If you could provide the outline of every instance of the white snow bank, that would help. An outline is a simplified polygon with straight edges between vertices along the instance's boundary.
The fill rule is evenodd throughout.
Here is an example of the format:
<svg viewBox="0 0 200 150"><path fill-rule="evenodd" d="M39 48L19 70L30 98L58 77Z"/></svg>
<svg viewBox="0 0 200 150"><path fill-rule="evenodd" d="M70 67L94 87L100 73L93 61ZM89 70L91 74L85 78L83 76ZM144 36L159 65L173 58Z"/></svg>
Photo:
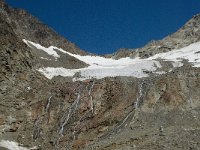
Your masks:
<svg viewBox="0 0 200 150"><path fill-rule="evenodd" d="M139 78L146 77L149 75L143 72L146 71L155 71L158 67L158 62L150 61L142 61L144 62L139 62L126 65L112 66L108 67L102 66L89 66L88 68L80 69L81 77L77 80L82 80L86 79L95 78L100 79L106 77L126 76L130 76Z"/></svg>
<svg viewBox="0 0 200 150"><path fill-rule="evenodd" d="M184 48L178 50L174 50L166 53L161 53L147 59L142 59L138 58L132 59L128 57L116 60L111 58L106 58L98 56L89 56L91 55L83 56L67 52L62 49L52 46L46 48L40 45L30 41L22 40L29 46L33 46L57 58L60 57L56 51L59 51L63 53L67 54L80 60L84 62L89 65L88 67L79 69L68 69L60 67L56 68L50 67L44 68L40 68L38 71L45 75L47 78L52 79L54 76L73 77L78 71L81 75L73 80L83 80L87 79L94 78L100 79L106 77L127 76L131 76L139 78L146 77L149 75L144 72L151 72L159 74L165 73L161 71L157 72L156 70L163 67L161 65L157 59L163 59L168 61L172 61L172 64L174 68L180 67L184 64L180 62L184 59L188 59L195 67L200 67L200 56L199 58L200 50L200 42L192 44Z"/></svg>
<svg viewBox="0 0 200 150"><path fill-rule="evenodd" d="M185 60L189 60L187 61L193 64L193 67L200 67L200 42L196 42L198 43L194 43L186 47L179 49L175 50L177 49L164 53L160 53L153 56L149 58L148 59L148 60L161 59L167 60L170 61L179 62L185 59ZM177 63L175 64L174 65L179 67L183 65L179 63L178 65Z"/></svg>
<svg viewBox="0 0 200 150"><path fill-rule="evenodd" d="M175 68L182 67L183 65L183 63L178 61L176 62L172 62L172 66Z"/></svg>
<svg viewBox="0 0 200 150"><path fill-rule="evenodd" d="M51 79L55 76L60 76L58 75L65 77L70 77L75 76L73 75L77 72L76 69L66 69L62 67L55 68L51 67L46 67L48 68L42 68L38 69L38 71L45 75L47 78Z"/></svg>
<svg viewBox="0 0 200 150"><path fill-rule="evenodd" d="M28 41L24 39L23 41L29 46L33 46L38 48L39 49L44 51L50 55L52 55L56 57L60 57L57 53L56 51L59 51L63 53L67 54L80 60L84 62L89 65L89 67L78 69L68 69L60 67L56 68L50 67L45 68L41 68L38 70L48 78L51 79L55 76L72 77L76 74L74 73L80 72L80 77L75 79L76 80L82 80L86 79L95 78L100 79L106 77L127 76L132 76L140 78L149 76L147 74L142 71L155 71L156 69L161 67L160 63L157 61L148 60L136 59L132 59L128 57L117 60L110 58L106 58L98 56L83 56L67 52L59 48L52 46L48 48L46 48L40 45L30 41Z"/></svg>
<svg viewBox="0 0 200 150"><path fill-rule="evenodd" d="M133 63L133 59L129 58L130 57L124 58L117 60L110 58L106 58L98 56L90 56L92 55L83 56L75 54L70 53L63 50L63 49L52 46L51 46L48 48L44 47L39 44L37 44L33 42L23 39L23 40L27 45L31 47L32 46L36 47L37 49L42 50L48 54L58 58L60 57L57 53L56 51L59 51L63 53L67 54L80 60L86 63L87 64L91 65L106 66L113 66L124 65L131 64Z"/></svg>
<svg viewBox="0 0 200 150"><path fill-rule="evenodd" d="M52 46L48 48L46 48L44 47L39 44L37 44L33 42L23 39L23 43L24 41L28 46L32 47L33 46L40 50L42 50L48 54L53 56L57 58L59 58L60 57L54 49L54 47Z"/></svg>
<svg viewBox="0 0 200 150"><path fill-rule="evenodd" d="M132 64L128 65L110 66L100 66L96 65L87 67L86 68L76 69L66 69L61 67L57 68L49 67L45 68L41 68L38 70L48 78L51 79L55 76L72 77L76 74L74 73L80 72L80 77L79 77L74 80L82 80L94 78L99 79L101 79L105 77L127 76L131 76L139 78L145 77L149 76L147 74L142 71L154 71L158 68L159 64L159 62L149 61L142 61L144 62L139 62Z"/></svg>
<svg viewBox="0 0 200 150"><path fill-rule="evenodd" d="M8 149L9 150L36 150L37 148L36 147L30 148L29 149L19 146L20 145L16 142L5 140L1 140L0 143L0 147L3 147Z"/></svg>
<svg viewBox="0 0 200 150"><path fill-rule="evenodd" d="M41 59L46 60L52 60L44 57L40 57Z"/></svg>

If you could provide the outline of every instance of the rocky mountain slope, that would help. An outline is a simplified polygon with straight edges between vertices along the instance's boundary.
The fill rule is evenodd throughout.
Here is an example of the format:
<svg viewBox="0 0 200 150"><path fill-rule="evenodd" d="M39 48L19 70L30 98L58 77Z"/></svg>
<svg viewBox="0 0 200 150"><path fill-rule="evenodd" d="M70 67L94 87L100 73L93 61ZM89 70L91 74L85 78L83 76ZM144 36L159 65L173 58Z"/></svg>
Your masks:
<svg viewBox="0 0 200 150"><path fill-rule="evenodd" d="M36 18L34 17L24 10L20 9L14 9L5 4L6 3L2 0L1 1L0 3L1 7L1 14L4 15L4 19L11 25L15 33L22 39L29 39L29 40L34 42L39 43L47 47L53 45L64 49L72 53L81 54L85 54L87 53L81 50L74 44L57 34L54 30L50 28L46 25L41 22Z"/></svg>
<svg viewBox="0 0 200 150"><path fill-rule="evenodd" d="M39 43L47 47L51 46L52 45L62 48L71 53L84 55L88 53L81 50L74 44L70 42L56 33L56 32L44 24L39 21L39 20L28 13L24 10L18 9L14 9L5 4L5 2L1 0L0 3L0 13L2 21L2 27L3 27L2 31L7 29L8 27L13 30L11 31L16 37L20 39L20 43L22 43L22 39L26 39L34 42ZM53 63L57 64L63 64L63 59L68 60L69 60L69 64L72 60L74 68L75 67L82 67L86 65L81 62L78 61L80 60L73 60L75 59L68 56L63 56L56 62ZM33 52L33 57L34 55L37 59L39 63L39 64L36 65L42 64L43 65L47 64L51 63L47 60L41 59L41 57L45 54L38 53L34 51ZM5 27L4 24L8 24Z"/></svg>
<svg viewBox="0 0 200 150"><path fill-rule="evenodd" d="M191 149L198 150L200 146L200 83L200 42L199 44L200 15L195 16L182 28L174 34L165 38L160 41L155 41L136 51L129 51L123 50L113 55L109 58L91 55L79 49L73 44L58 35L51 29L23 10L15 9L8 6L2 1L0 1L0 60L1 69L0 77L0 149L19 150L39 149L37 150L56 149L60 150L69 149L128 149L175 149L186 150Z"/></svg>

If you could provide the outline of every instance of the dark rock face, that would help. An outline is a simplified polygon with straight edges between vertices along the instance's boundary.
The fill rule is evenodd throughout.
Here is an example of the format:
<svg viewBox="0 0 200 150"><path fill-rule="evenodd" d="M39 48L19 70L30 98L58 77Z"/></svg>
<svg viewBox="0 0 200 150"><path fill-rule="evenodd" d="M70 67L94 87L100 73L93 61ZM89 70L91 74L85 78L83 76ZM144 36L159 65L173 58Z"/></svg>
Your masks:
<svg viewBox="0 0 200 150"><path fill-rule="evenodd" d="M10 73L15 71L22 72L27 69L31 69L32 65L33 58L29 51L25 50L27 49L26 43L25 45L14 33L13 29L7 21L6 17L2 14L0 14L0 26L1 34L0 32L1 52L0 56L1 58L1 63L2 73L6 74L7 72L11 72ZM21 68L17 68L18 65Z"/></svg>
<svg viewBox="0 0 200 150"><path fill-rule="evenodd" d="M166 74L144 78L123 77L107 78L99 80L94 79L82 81L73 82L69 79L59 77L49 80L40 75L36 70L39 66L49 66L58 67L62 62L67 62L64 67L73 68L77 68L87 66L84 63L68 55L63 55L58 62L42 60L38 58L42 56L48 57L44 54L40 54L35 47L30 48L22 41L23 37L47 47L53 45L64 49L73 53L86 54L61 37L24 11L12 9L0 1L0 60L1 71L0 74L0 140L9 140L18 142L28 148L36 146L40 149L44 150L49 149L124 149L198 149L200 145L199 141L200 137L199 122L200 110L200 69L191 67L186 61L184 66ZM137 53L130 54L133 58L137 55L144 57L148 53L157 54L160 50L152 48L157 45L164 45L163 51L173 48L179 48L199 40L199 15L191 20L181 29L176 33L160 41L152 43L143 48L139 49ZM124 57L130 53L126 50L121 50L116 57ZM185 35L187 30L189 36ZM145 50L145 53L139 53Z"/></svg>

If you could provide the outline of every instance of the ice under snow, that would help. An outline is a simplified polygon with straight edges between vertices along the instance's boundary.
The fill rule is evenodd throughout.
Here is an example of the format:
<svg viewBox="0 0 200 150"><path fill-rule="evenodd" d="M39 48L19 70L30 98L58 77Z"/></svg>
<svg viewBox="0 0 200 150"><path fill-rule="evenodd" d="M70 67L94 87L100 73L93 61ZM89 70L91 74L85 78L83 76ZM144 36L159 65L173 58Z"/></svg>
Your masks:
<svg viewBox="0 0 200 150"><path fill-rule="evenodd" d="M160 65L159 59L173 62L172 63L173 67L180 67L184 64L181 61L184 59L186 59L194 65L194 67L200 67L200 42L195 43L183 48L177 50L173 50L169 52L157 54L147 59L143 59L137 58L133 59L128 57L116 60L111 58L106 58L98 56L93 56L89 55L85 56L74 54L64 51L63 49L52 46L46 48L40 45L30 41L24 39L23 41L30 47L34 47L45 52L50 55L54 56L56 58L60 57L56 51L59 51L63 53L67 54L80 60L84 62L90 66L78 69L68 69L60 67L55 68L51 67L41 68L37 70L47 77L47 78L51 79L56 76L73 77L77 73L81 74L73 80L82 80L94 78L100 79L105 77L128 76L136 77L138 78L147 77L148 75L145 71L162 74L166 72L160 71L156 71L157 69L162 68L161 63Z"/></svg>

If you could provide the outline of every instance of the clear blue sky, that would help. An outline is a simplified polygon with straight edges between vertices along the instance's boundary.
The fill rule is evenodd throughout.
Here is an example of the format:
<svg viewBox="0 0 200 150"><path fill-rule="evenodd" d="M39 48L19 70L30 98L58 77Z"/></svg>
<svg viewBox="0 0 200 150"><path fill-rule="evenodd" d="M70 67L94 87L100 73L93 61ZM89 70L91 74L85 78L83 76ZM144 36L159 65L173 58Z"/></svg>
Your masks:
<svg viewBox="0 0 200 150"><path fill-rule="evenodd" d="M42 21L47 24L60 34L68 39L77 45L82 49L91 52L99 54L104 54L111 53L120 48L135 48L140 47L152 40L162 39L165 36L174 32L178 29L195 14L200 13L200 0L7 0L7 3L14 7L22 8L27 10Z"/></svg>

